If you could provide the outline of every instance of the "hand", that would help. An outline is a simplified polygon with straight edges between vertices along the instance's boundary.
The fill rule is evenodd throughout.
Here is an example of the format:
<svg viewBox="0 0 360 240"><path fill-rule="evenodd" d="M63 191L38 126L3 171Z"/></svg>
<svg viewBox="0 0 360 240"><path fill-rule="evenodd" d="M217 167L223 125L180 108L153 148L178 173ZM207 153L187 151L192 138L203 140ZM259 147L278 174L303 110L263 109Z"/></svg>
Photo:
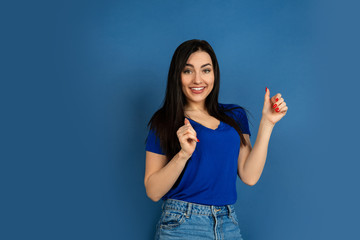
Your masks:
<svg viewBox="0 0 360 240"><path fill-rule="evenodd" d="M288 108L283 98L282 98L280 93L277 94L270 98L270 91L267 87L267 90L265 94L264 105L262 112L262 118L267 122L273 125L274 125L282 118L286 115Z"/></svg>
<svg viewBox="0 0 360 240"><path fill-rule="evenodd" d="M188 119L186 118L185 117L184 124L184 125L178 129L177 134L181 147L181 151L182 151L190 158L194 151L198 140L196 136L196 132L191 125Z"/></svg>

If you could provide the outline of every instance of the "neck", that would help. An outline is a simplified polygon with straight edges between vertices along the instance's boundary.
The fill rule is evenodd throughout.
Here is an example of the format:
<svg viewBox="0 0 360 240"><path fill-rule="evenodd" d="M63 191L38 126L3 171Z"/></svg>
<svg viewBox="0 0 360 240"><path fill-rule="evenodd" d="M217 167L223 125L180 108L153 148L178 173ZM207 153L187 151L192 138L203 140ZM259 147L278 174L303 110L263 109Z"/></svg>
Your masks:
<svg viewBox="0 0 360 240"><path fill-rule="evenodd" d="M192 102L188 102L184 107L184 111L206 111L205 102L196 103Z"/></svg>

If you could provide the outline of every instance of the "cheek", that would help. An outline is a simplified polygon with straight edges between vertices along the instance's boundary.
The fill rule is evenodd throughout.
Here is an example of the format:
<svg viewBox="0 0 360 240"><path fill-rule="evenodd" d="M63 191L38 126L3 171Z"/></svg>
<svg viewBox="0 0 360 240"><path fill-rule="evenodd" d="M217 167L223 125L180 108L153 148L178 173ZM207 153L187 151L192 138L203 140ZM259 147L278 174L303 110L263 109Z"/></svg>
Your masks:
<svg viewBox="0 0 360 240"><path fill-rule="evenodd" d="M187 94L187 90L188 92L189 90L186 84L184 85L183 83L182 88L182 90L184 94Z"/></svg>
<svg viewBox="0 0 360 240"><path fill-rule="evenodd" d="M206 80L209 86L210 85L214 85L214 77L213 76L209 76Z"/></svg>
<svg viewBox="0 0 360 240"><path fill-rule="evenodd" d="M188 76L183 76L182 74L181 79L181 80L183 87L185 84L185 86L190 84L191 80L192 79Z"/></svg>

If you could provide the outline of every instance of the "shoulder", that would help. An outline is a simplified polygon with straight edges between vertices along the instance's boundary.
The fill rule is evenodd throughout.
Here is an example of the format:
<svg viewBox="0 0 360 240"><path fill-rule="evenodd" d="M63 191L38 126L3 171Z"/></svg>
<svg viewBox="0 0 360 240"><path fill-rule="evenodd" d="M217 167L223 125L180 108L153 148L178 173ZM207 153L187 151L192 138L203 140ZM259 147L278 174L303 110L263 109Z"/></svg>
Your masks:
<svg viewBox="0 0 360 240"><path fill-rule="evenodd" d="M239 125L243 133L249 134L251 137L250 128L249 130L248 120L246 112L244 108L237 104L225 104L219 103L219 107L222 108L225 114L233 118Z"/></svg>
<svg viewBox="0 0 360 240"><path fill-rule="evenodd" d="M237 104L229 104L219 103L219 107L225 111L226 112L231 112L239 116L245 116L243 115L247 116L246 115L244 108Z"/></svg>
<svg viewBox="0 0 360 240"><path fill-rule="evenodd" d="M219 107L223 108L224 109L229 109L237 107L240 107L240 105L236 104L231 104L219 103Z"/></svg>

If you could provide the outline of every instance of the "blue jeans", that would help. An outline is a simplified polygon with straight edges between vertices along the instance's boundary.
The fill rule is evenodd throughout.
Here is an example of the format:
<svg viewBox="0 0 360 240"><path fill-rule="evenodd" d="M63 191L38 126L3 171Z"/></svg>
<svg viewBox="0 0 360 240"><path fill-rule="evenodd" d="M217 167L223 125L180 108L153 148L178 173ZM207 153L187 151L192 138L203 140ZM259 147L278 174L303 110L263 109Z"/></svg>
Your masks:
<svg viewBox="0 0 360 240"><path fill-rule="evenodd" d="M199 240L203 239L210 240L208 239L223 240L243 240L240 231L238 220L233 205L227 205L219 206L198 204L174 199L166 199L162 205L162 214L156 226L155 240L171 240L175 239L180 240Z"/></svg>

